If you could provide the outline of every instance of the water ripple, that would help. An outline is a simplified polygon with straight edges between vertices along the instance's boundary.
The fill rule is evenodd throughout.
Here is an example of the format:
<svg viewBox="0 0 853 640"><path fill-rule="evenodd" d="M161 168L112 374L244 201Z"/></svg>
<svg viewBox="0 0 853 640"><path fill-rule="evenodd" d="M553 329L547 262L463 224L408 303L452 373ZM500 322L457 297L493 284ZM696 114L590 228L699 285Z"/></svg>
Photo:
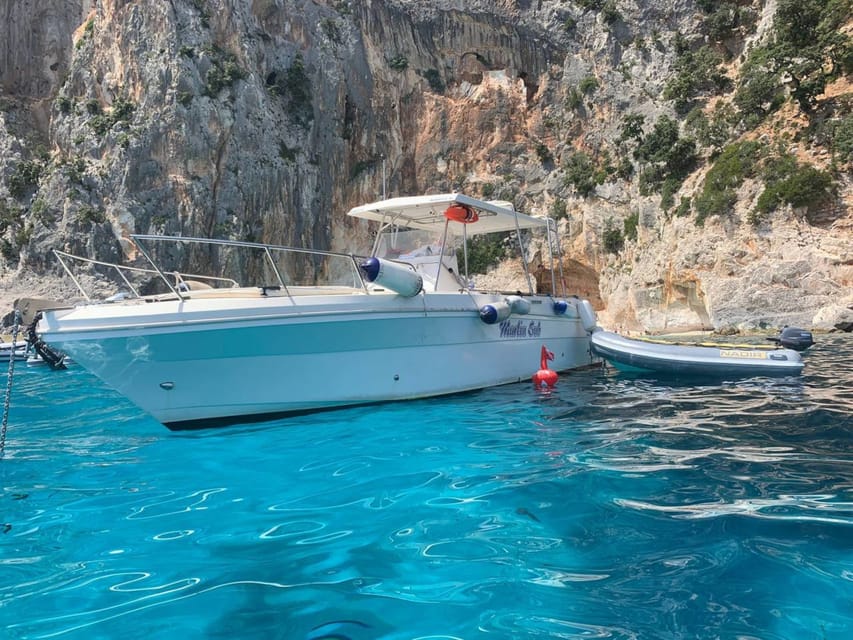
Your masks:
<svg viewBox="0 0 853 640"><path fill-rule="evenodd" d="M27 371L17 379L5 458L0 466L0 625L13 640L60 637L86 640L172 638L317 640L338 635L352 640L428 638L680 638L709 637L840 640L853 632L853 551L850 528L853 523L853 344L847 336L825 336L808 355L805 374L798 379L688 382L624 375L601 369L562 375L556 389L544 395L523 384L427 401L367 407L205 432L171 434L77 369L56 375Z"/></svg>
<svg viewBox="0 0 853 640"><path fill-rule="evenodd" d="M732 515L737 515L778 520L810 521L835 524L853 525L853 502L833 502L837 495L782 495L774 499L762 499L754 498L738 500L727 503L721 502L681 505L660 505L625 499L615 499L616 503L623 507L669 514L676 518L690 519L695 518L713 518ZM829 513L840 514L836 516L825 515Z"/></svg>

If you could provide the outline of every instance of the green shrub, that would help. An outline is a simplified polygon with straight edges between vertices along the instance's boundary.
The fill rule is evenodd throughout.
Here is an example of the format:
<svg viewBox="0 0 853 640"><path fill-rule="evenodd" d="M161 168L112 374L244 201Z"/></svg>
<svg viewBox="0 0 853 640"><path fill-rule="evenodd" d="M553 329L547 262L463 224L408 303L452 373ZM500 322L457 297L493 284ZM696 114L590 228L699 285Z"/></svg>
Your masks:
<svg viewBox="0 0 853 640"><path fill-rule="evenodd" d="M408 67L408 60L403 54L399 54L392 57L388 62L390 68L394 70L403 71Z"/></svg>
<svg viewBox="0 0 853 640"><path fill-rule="evenodd" d="M103 114L99 114L91 118L88 123L98 135L104 135L109 131L112 126L112 122L108 116Z"/></svg>
<svg viewBox="0 0 853 640"><path fill-rule="evenodd" d="M663 166L655 165L645 166L640 172L638 182L639 193L644 196L648 196L658 191L665 178Z"/></svg>
<svg viewBox="0 0 853 640"><path fill-rule="evenodd" d="M759 226L763 222L764 222L767 216L761 212L757 209L753 209L747 213L747 223L755 227Z"/></svg>
<svg viewBox="0 0 853 640"><path fill-rule="evenodd" d="M231 86L238 81L244 78L246 74L239 66L236 58L233 54L219 51L216 52L220 55L213 56L211 61L212 65L208 70L205 79L205 95L212 98L217 97L222 90Z"/></svg>
<svg viewBox="0 0 853 640"><path fill-rule="evenodd" d="M273 72L268 76L267 81L268 90L273 94L284 98L289 108L289 112L298 124L307 127L314 118L311 81L306 70L301 54L297 54L288 69L283 72Z"/></svg>
<svg viewBox="0 0 853 640"><path fill-rule="evenodd" d="M849 162L853 161L853 114L849 114L838 121L834 122L831 128L831 141L830 145L832 150L839 158L843 162Z"/></svg>
<svg viewBox="0 0 853 640"><path fill-rule="evenodd" d="M34 157L39 161L43 163L48 163L51 159L51 152L43 145L39 144L34 148L33 153Z"/></svg>
<svg viewBox="0 0 853 640"><path fill-rule="evenodd" d="M701 108L697 107L690 111L685 118L685 129L691 133L702 147L711 149L716 152L721 150L731 136L732 128L732 122L736 118L731 106L727 104L719 104L712 112L709 118Z"/></svg>
<svg viewBox="0 0 853 640"><path fill-rule="evenodd" d="M445 86L441 78L439 71L433 68L424 71L423 76L434 93L442 94L445 90Z"/></svg>
<svg viewBox="0 0 853 640"><path fill-rule="evenodd" d="M678 122L664 115L656 122L651 132L642 137L634 153L635 159L645 162L653 162L657 163L666 162L670 156L672 148L679 141L679 131Z"/></svg>
<svg viewBox="0 0 853 640"><path fill-rule="evenodd" d="M210 15L208 10L206 4L205 0L191 0L191 3L194 7L199 13L200 21L203 27L209 27L209 21Z"/></svg>
<svg viewBox="0 0 853 640"><path fill-rule="evenodd" d="M340 44L341 40L342 40L340 28L335 20L331 18L325 18L321 21L320 25L323 32L329 41L335 44Z"/></svg>
<svg viewBox="0 0 853 640"><path fill-rule="evenodd" d="M696 162L696 147L694 139L680 137L678 123L667 116L661 116L651 131L640 139L633 156L644 165L640 175L640 190L645 195L660 190L665 181L671 180L669 191L674 192L692 170Z"/></svg>
<svg viewBox="0 0 853 640"><path fill-rule="evenodd" d="M674 101L676 110L680 113L686 113L692 105L694 98L702 94L712 94L717 93L728 87L730 82L721 68L722 57L709 46L705 46L694 52L687 51L678 57L675 64L675 74L667 83L662 94L665 99Z"/></svg>
<svg viewBox="0 0 853 640"><path fill-rule="evenodd" d="M8 188L10 195L15 198L20 198L26 195L28 191L36 187L41 177L43 171L43 167L39 162L32 160L27 160L17 164L13 173L9 179Z"/></svg>
<svg viewBox="0 0 853 640"><path fill-rule="evenodd" d="M669 176L662 182L660 190L661 195L660 206L661 210L668 211L673 207L675 203L674 196L680 187L681 181Z"/></svg>
<svg viewBox="0 0 853 640"><path fill-rule="evenodd" d="M289 147L285 142L281 142L279 146L279 157L286 162L291 163L295 162L297 157L298 149Z"/></svg>
<svg viewBox="0 0 853 640"><path fill-rule="evenodd" d="M15 243L18 247L22 247L28 244L32 236L33 226L30 224L25 223L18 228L14 236Z"/></svg>
<svg viewBox="0 0 853 640"><path fill-rule="evenodd" d="M495 233L475 236L469 239L467 256L468 260L468 274L484 273L497 265L499 261L507 256L506 241L509 236L509 233ZM457 254L458 263L463 269L464 257L461 248Z"/></svg>
<svg viewBox="0 0 853 640"><path fill-rule="evenodd" d="M580 91L577 88L573 87L568 90L565 101L565 108L571 111L574 111L580 108L583 103L583 97Z"/></svg>
<svg viewBox="0 0 853 640"><path fill-rule="evenodd" d="M645 116L638 114L626 114L623 118L620 127L621 132L619 140L623 141L633 140L638 142L642 140L644 135L643 127L645 120Z"/></svg>
<svg viewBox="0 0 853 640"><path fill-rule="evenodd" d="M696 220L697 225L702 226L707 218L712 215L722 215L730 212L733 208L737 199L735 191L731 189L724 190L713 190L705 191L696 198L695 207L697 213Z"/></svg>
<svg viewBox="0 0 853 640"><path fill-rule="evenodd" d="M45 226L52 225L55 220L53 213L43 198L37 198L31 206L29 212L33 219Z"/></svg>
<svg viewBox="0 0 853 640"><path fill-rule="evenodd" d="M537 142L535 145L535 150L540 162L544 163L548 163L553 161L553 156L547 145L541 142Z"/></svg>
<svg viewBox="0 0 853 640"><path fill-rule="evenodd" d="M104 212L87 205L83 205L78 210L76 214L76 218L78 222L92 225L106 223L106 216Z"/></svg>
<svg viewBox="0 0 853 640"><path fill-rule="evenodd" d="M110 114L114 122L126 121L130 119L135 110L135 104L121 96L117 96L112 104Z"/></svg>
<svg viewBox="0 0 853 640"><path fill-rule="evenodd" d="M618 11L615 0L607 0L602 7L601 13L602 19L605 24L610 25L619 20L622 19L621 13Z"/></svg>
<svg viewBox="0 0 853 640"><path fill-rule="evenodd" d="M775 111L784 103L785 96L780 73L771 59L768 49L764 47L758 47L752 51L741 69L740 75L733 101L740 112L742 121L750 128L760 123L766 116Z"/></svg>
<svg viewBox="0 0 853 640"><path fill-rule="evenodd" d="M616 176L623 180L630 180L634 173L634 166L629 157L623 156L616 168Z"/></svg>
<svg viewBox="0 0 853 640"><path fill-rule="evenodd" d="M76 157L74 158L67 158L61 161L59 166L63 168L64 172L70 181L78 184L82 184L87 170L87 167L85 159L81 157Z"/></svg>
<svg viewBox="0 0 853 640"><path fill-rule="evenodd" d="M599 87L599 83L597 79L593 76L586 76L580 81L578 88L581 93L585 95L588 95L592 93Z"/></svg>
<svg viewBox="0 0 853 640"><path fill-rule="evenodd" d="M130 120L135 110L135 105L130 101L118 95L114 100L109 113L102 113L99 106L95 115L89 119L88 124L100 135L104 135L114 127L118 122L126 122Z"/></svg>
<svg viewBox="0 0 853 640"><path fill-rule="evenodd" d="M637 237L639 218L639 212L635 211L627 216L623 224L625 238L635 242Z"/></svg>
<svg viewBox="0 0 853 640"><path fill-rule="evenodd" d="M710 8L701 7L708 15L703 24L705 31L714 42L722 42L728 39L738 36L741 31L751 32L754 28L757 16L750 8L740 6L734 2L725 2L709 3Z"/></svg>
<svg viewBox="0 0 853 640"><path fill-rule="evenodd" d="M691 211L691 199L687 197L682 196L679 205L674 209L673 215L677 217L683 217L689 215Z"/></svg>
<svg viewBox="0 0 853 640"><path fill-rule="evenodd" d="M64 114L70 113L73 105L72 101L68 97L59 95L56 99L56 105L60 112Z"/></svg>
<svg viewBox="0 0 853 640"><path fill-rule="evenodd" d="M9 205L2 199L0 199L0 235L5 234L9 228L16 228L23 223L23 211L18 207L14 205Z"/></svg>
<svg viewBox="0 0 853 640"><path fill-rule="evenodd" d="M481 195L485 198L490 198L494 194L495 190L495 186L492 182L488 182L481 185Z"/></svg>
<svg viewBox="0 0 853 640"><path fill-rule="evenodd" d="M766 187L757 200L756 211L760 214L768 214L782 205L786 204L796 208L806 208L809 215L834 196L834 181L831 175L811 165L800 164L791 156L784 156L769 163L765 170Z"/></svg>
<svg viewBox="0 0 853 640"><path fill-rule="evenodd" d="M565 160L564 165L564 169L566 173L565 182L566 186L573 187L576 192L582 197L587 197L593 193L596 187L595 172L595 166L588 154L579 151L574 153Z"/></svg>
<svg viewBox="0 0 853 640"><path fill-rule="evenodd" d="M615 226L612 220L608 219L605 224L605 228L603 232L602 241L602 246L605 252L609 254L614 254L619 252L624 246L624 241L625 239L622 230Z"/></svg>
<svg viewBox="0 0 853 640"><path fill-rule="evenodd" d="M774 21L774 32L765 44L753 50L742 70L742 86L736 99L745 114L744 120L750 125L783 100L781 78L788 85L791 96L805 113L812 112L828 83L853 69L853 38L844 28L850 17L853 4L850 0L778 0Z"/></svg>
<svg viewBox="0 0 853 640"><path fill-rule="evenodd" d="M754 177L761 157L761 144L756 141L746 141L727 146L717 158L706 176L702 191L696 199L697 223L702 225L707 217L713 215L722 215L730 211L736 201L736 190L747 177Z"/></svg>
<svg viewBox="0 0 853 640"><path fill-rule="evenodd" d="M85 23L84 30L81 36L77 41L75 45L75 49L79 49L83 47L86 42L92 39L94 31L94 19L90 19Z"/></svg>
<svg viewBox="0 0 853 640"><path fill-rule="evenodd" d="M677 31L674 36L673 41L673 47L675 54L679 57L689 54L691 49L690 44L686 37L679 31Z"/></svg>
<svg viewBox="0 0 853 640"><path fill-rule="evenodd" d="M554 200L551 205L550 210L550 215L553 219L558 220L568 218L567 207L565 200Z"/></svg>

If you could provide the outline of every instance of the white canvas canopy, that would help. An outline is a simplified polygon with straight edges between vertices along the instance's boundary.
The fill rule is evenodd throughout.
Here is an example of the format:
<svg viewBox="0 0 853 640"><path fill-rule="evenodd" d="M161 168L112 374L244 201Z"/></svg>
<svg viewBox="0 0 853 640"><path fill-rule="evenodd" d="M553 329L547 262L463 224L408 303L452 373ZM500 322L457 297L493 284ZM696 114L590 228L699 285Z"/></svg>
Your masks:
<svg viewBox="0 0 853 640"><path fill-rule="evenodd" d="M355 207L348 212L349 216L412 229L436 230L443 229L447 219L444 214L447 208L454 204L466 205L478 213L478 220L467 224L467 234L472 235L546 227L547 223L545 219L532 217L515 211L510 203L480 200L460 194L441 194L437 195L393 198Z"/></svg>

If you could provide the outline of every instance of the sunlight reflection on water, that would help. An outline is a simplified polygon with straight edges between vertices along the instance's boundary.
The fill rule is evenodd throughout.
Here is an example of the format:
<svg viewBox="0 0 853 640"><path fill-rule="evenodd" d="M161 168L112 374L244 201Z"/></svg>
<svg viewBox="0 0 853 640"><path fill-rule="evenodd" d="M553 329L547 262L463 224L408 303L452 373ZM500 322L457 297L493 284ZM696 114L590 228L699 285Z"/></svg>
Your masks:
<svg viewBox="0 0 853 640"><path fill-rule="evenodd" d="M696 384L596 370L563 375L554 392L539 395L526 383L441 399L345 410L258 425L173 435L78 370L59 373L24 371L17 380L6 457L0 464L0 621L8 638L351 638L536 638L675 638L694 637L847 638L853 631L853 546L849 543L853 516L853 339L826 335L808 355L805 375L797 379L754 379Z"/></svg>

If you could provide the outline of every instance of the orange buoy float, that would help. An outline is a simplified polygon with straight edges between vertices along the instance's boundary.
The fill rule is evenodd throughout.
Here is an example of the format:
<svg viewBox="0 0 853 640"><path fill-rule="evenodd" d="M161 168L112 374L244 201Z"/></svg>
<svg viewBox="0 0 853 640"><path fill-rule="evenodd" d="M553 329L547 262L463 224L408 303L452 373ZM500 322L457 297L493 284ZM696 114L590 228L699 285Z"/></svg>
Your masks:
<svg viewBox="0 0 853 640"><path fill-rule="evenodd" d="M536 387L540 388L546 385L549 389L554 387L558 378L558 374L554 371L548 368L547 362L554 359L554 354L547 349L543 344L541 351L540 370L533 375L532 379Z"/></svg>
<svg viewBox="0 0 853 640"><path fill-rule="evenodd" d="M477 222L479 218L477 213L470 206L459 204L454 204L449 206L444 213L445 217L449 220L465 224Z"/></svg>

